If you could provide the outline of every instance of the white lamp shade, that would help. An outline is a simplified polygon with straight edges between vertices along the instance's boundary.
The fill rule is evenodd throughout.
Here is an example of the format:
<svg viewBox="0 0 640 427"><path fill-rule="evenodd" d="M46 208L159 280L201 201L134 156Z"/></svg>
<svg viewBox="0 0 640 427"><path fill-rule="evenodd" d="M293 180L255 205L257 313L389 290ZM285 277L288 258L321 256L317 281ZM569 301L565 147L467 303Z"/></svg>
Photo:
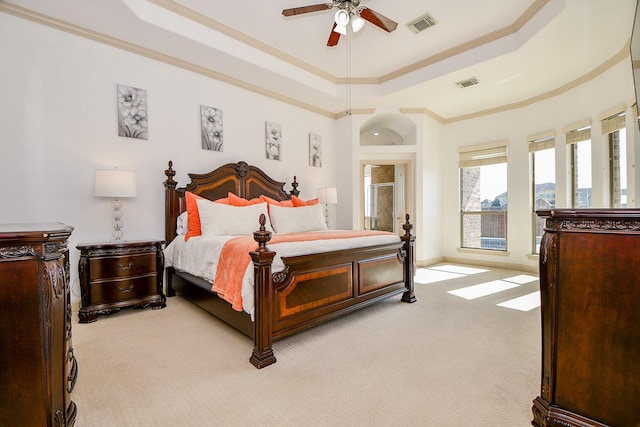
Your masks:
<svg viewBox="0 0 640 427"><path fill-rule="evenodd" d="M337 189L333 187L324 187L317 189L316 195L320 203L327 204L337 204Z"/></svg>
<svg viewBox="0 0 640 427"><path fill-rule="evenodd" d="M333 30L333 31L342 35L346 35L347 33L347 27L345 26L336 26Z"/></svg>
<svg viewBox="0 0 640 427"><path fill-rule="evenodd" d="M332 30L342 35L347 35L347 25L349 21L349 13L345 10L340 10L336 11L335 18L336 27Z"/></svg>
<svg viewBox="0 0 640 427"><path fill-rule="evenodd" d="M99 197L111 197L116 198L135 197L137 193L136 182L136 173L133 171L114 169L109 170L96 170L94 186L94 196Z"/></svg>
<svg viewBox="0 0 640 427"><path fill-rule="evenodd" d="M341 10L336 11L335 17L335 21L337 25L337 26L346 27L349 21L349 13L345 10Z"/></svg>
<svg viewBox="0 0 640 427"><path fill-rule="evenodd" d="M365 24L365 20L359 16L355 15L351 20L351 22L352 28L354 32L357 32L361 30Z"/></svg>

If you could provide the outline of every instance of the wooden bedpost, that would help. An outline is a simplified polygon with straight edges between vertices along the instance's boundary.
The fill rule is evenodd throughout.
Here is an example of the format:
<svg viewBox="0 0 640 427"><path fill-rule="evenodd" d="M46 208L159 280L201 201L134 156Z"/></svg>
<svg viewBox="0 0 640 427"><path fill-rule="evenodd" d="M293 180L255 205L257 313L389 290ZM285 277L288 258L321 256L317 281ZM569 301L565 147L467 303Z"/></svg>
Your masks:
<svg viewBox="0 0 640 427"><path fill-rule="evenodd" d="M271 238L271 232L265 230L266 219L265 215L261 214L259 219L260 229L254 233L254 239L259 245L255 251L249 252L254 264L254 345L253 353L250 358L250 362L258 369L268 366L276 362L272 347L272 332L273 324L272 319L273 287L271 273L271 267L275 252L271 251L267 248L266 244Z"/></svg>
<svg viewBox="0 0 640 427"><path fill-rule="evenodd" d="M404 243L403 249L405 253L404 266L404 280L407 291L404 292L401 300L404 302L412 303L417 301L414 291L415 260L414 244L415 240L415 236L411 235L411 230L413 226L409 221L409 214L406 214L406 223L401 227L405 230L405 234L401 236L401 239Z"/></svg>
<svg viewBox="0 0 640 427"><path fill-rule="evenodd" d="M166 181L164 182L165 190L165 239L168 245L176 235L176 223L175 218L177 218L178 214L177 210L179 205L176 189L177 182L172 178L175 176L175 172L172 168L173 163L169 160L168 165L168 169L165 170Z"/></svg>
<svg viewBox="0 0 640 427"><path fill-rule="evenodd" d="M165 240L167 245L176 237L176 220L178 215L179 203L178 196L176 192L176 188L177 182L172 178L175 176L175 172L172 168L173 163L169 160L168 165L168 169L165 170L165 176L168 178L164 181L165 191ZM170 297L175 296L175 291L172 287L172 274L168 273L166 281L167 285L166 295Z"/></svg>

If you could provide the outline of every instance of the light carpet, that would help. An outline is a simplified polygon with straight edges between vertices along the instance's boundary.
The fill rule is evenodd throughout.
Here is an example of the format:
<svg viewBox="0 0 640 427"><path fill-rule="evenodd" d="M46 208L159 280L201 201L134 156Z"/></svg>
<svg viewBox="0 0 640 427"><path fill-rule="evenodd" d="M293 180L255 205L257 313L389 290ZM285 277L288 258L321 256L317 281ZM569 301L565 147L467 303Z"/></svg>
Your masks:
<svg viewBox="0 0 640 427"><path fill-rule="evenodd" d="M79 324L74 312L73 343L79 366L79 376L72 397L78 406L77 427L174 426L451 426L521 427L530 425L532 400L539 394L540 365L540 308L523 311L496 306L503 301L537 291L538 281L468 301L447 291L515 276L523 272L498 269L486 270L416 285L417 303L407 305L396 297L273 344L278 363L258 371L249 363L252 341L181 297L169 298L165 310L126 309L89 324Z"/></svg>

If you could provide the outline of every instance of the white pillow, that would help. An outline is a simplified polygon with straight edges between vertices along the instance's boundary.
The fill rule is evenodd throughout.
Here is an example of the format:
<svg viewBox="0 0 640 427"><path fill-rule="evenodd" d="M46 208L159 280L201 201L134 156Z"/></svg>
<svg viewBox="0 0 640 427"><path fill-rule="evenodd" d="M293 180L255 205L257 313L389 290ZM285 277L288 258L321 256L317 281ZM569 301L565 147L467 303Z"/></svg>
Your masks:
<svg viewBox="0 0 640 427"><path fill-rule="evenodd" d="M198 208L201 224L202 235L227 236L251 235L255 231L260 230L259 220L260 214L264 214L267 219L265 226L267 231L273 231L269 222L268 217L267 202L245 206L233 206L219 203L215 203L204 199L199 199L196 201Z"/></svg>
<svg viewBox="0 0 640 427"><path fill-rule="evenodd" d="M188 212L186 211L179 215L177 219L176 232L179 235L186 235L188 228Z"/></svg>
<svg viewBox="0 0 640 427"><path fill-rule="evenodd" d="M291 233L312 231L327 230L322 205L318 204L314 205L297 207L283 207L275 205L270 205L270 219L274 230L278 233Z"/></svg>

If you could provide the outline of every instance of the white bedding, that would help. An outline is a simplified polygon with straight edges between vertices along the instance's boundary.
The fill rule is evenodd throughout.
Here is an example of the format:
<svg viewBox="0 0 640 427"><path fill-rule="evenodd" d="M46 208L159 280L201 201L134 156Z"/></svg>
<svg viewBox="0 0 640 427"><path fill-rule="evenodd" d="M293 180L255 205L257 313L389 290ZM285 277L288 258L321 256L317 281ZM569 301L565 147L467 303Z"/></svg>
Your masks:
<svg viewBox="0 0 640 427"><path fill-rule="evenodd" d="M165 261L165 266L200 277L213 284L216 273L219 255L225 242L237 236L200 236L192 237L185 242L184 237L179 235L164 249ZM278 272L284 268L281 257L309 254L399 242L401 237L390 233L361 237L294 242L290 242L267 245L269 249L276 252L272 265L272 272ZM254 285L253 264L250 263L244 275L242 286L242 300L243 310L253 317L254 301ZM325 231L317 231L317 233L325 233Z"/></svg>

